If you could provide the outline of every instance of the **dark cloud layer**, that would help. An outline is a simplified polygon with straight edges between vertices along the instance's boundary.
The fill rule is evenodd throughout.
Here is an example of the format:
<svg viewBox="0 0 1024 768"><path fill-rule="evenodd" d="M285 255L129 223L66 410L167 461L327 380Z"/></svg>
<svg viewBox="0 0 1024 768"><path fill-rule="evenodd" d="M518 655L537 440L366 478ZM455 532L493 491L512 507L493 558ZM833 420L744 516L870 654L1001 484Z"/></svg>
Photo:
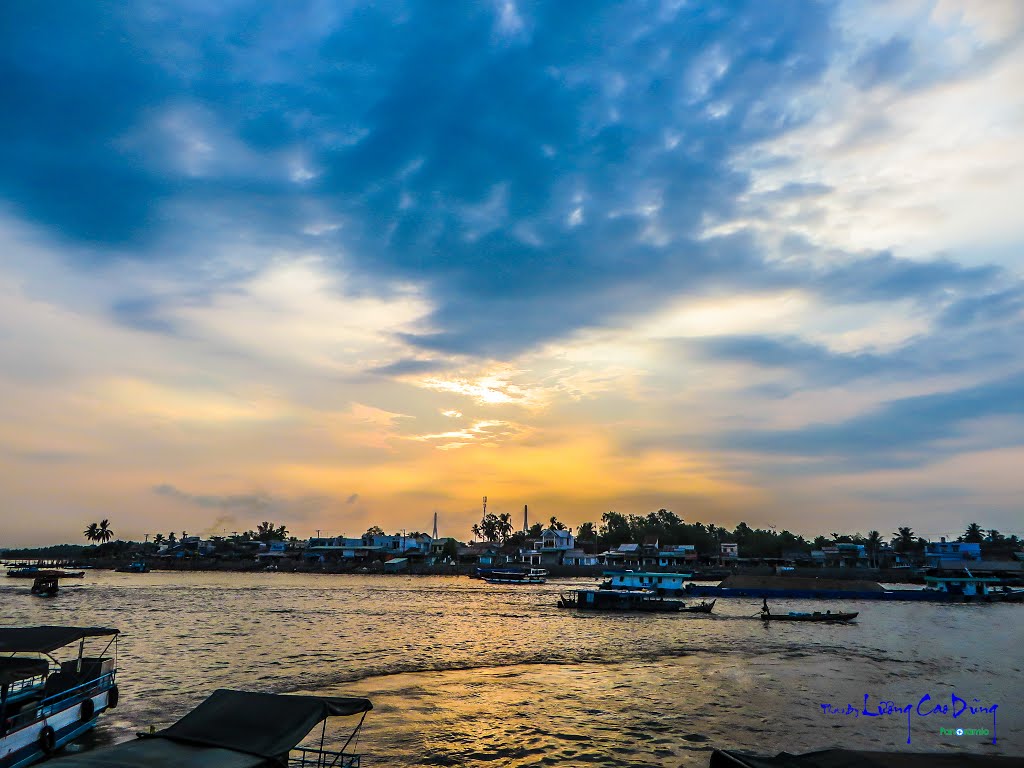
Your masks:
<svg viewBox="0 0 1024 768"><path fill-rule="evenodd" d="M271 242L309 244L310 210L344 226L312 241L317 248L346 257L346 268L383 277L414 278L426 284L439 308L432 322L441 331L412 341L448 351L503 355L596 321L607 311L631 311L734 268L734 262L707 263L694 240L706 220L728 216L748 180L731 165L734 153L799 125L805 118L792 97L824 72L833 42L829 4L794 2L685 5L677 9L661 3L521 3L516 16L504 16L490 4L414 2L326 11L322 4L240 4L223 11L161 3L113 8L81 2L51 9L38 5L9 6L1 12L0 63L6 75L0 106L10 118L0 128L0 189L24 214L61 236L94 245L91 258L176 258L156 244L193 227L203 239L259 231ZM139 299L115 307L116 318L149 330L170 332ZM307 176L294 180L288 158L300 158ZM179 258L202 259L202 249L188 247ZM221 212L221 225L210 232L209 212Z"/></svg>

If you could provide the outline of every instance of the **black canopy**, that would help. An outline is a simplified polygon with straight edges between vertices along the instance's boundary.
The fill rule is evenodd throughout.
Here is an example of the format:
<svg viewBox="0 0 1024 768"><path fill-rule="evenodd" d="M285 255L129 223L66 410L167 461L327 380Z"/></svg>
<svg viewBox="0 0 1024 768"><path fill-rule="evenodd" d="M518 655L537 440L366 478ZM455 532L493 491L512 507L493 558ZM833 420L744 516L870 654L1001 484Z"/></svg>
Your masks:
<svg viewBox="0 0 1024 768"><path fill-rule="evenodd" d="M270 694L219 689L197 707L172 726L159 732L157 736L177 743L218 747L270 758L284 754L300 742L316 724L331 716L346 716L368 711L373 707L369 699Z"/></svg>
<svg viewBox="0 0 1024 768"><path fill-rule="evenodd" d="M97 636L112 636L118 634L119 630L111 628L96 628L53 626L37 626L39 627L0 628L0 652L23 652L48 653L56 649L76 642L83 638Z"/></svg>
<svg viewBox="0 0 1024 768"><path fill-rule="evenodd" d="M57 768L146 768L255 768L276 760L302 741L315 725L330 716L348 716L369 711L373 707L369 699L265 694L220 689L172 726L146 738L57 760L52 764Z"/></svg>
<svg viewBox="0 0 1024 768"><path fill-rule="evenodd" d="M932 753L886 752L833 749L796 755L784 752L772 757L750 755L740 752L714 750L710 762L710 768L1002 768L1021 767L1021 758L970 754L954 751Z"/></svg>
<svg viewBox="0 0 1024 768"><path fill-rule="evenodd" d="M6 685L17 681L47 674L49 665L45 659L17 657L11 658L0 658L0 685Z"/></svg>

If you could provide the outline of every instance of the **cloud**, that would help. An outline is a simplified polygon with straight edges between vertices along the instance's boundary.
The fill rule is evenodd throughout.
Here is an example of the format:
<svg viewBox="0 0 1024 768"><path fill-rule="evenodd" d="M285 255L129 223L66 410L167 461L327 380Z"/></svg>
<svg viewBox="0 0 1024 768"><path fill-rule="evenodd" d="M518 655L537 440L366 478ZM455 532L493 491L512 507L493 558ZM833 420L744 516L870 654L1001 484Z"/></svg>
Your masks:
<svg viewBox="0 0 1024 768"><path fill-rule="evenodd" d="M814 423L798 429L728 434L716 442L730 449L831 460L836 459L845 464L875 467L890 465L913 466L933 462L946 453L968 448L955 440L968 436L970 423L989 418L1009 419L1024 416L1024 374L1018 374L963 389L894 400L861 415L833 424ZM999 437L1000 447L1021 445L1024 440L1012 432ZM991 445L996 436L990 429L987 435L979 436L983 443Z"/></svg>
<svg viewBox="0 0 1024 768"><path fill-rule="evenodd" d="M197 494L183 491L170 484L165 483L152 487L152 493L189 505L205 509L221 510L233 513L244 514L252 517L276 515L286 520L301 520L322 511L334 502L329 496L311 496L296 498L279 497L269 493L263 492L244 494ZM219 522L227 518L218 517Z"/></svg>

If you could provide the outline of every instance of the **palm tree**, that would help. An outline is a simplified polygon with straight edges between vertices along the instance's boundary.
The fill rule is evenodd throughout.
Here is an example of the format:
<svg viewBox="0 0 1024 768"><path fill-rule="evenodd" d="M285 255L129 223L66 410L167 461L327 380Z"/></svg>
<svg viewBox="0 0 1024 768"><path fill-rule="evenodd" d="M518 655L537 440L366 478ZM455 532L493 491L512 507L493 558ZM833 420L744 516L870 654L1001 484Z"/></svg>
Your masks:
<svg viewBox="0 0 1024 768"><path fill-rule="evenodd" d="M557 520L556 516L552 516L550 519L550 529L557 530L566 530L566 526L564 524Z"/></svg>
<svg viewBox="0 0 1024 768"><path fill-rule="evenodd" d="M114 537L114 531L109 527L109 519L104 519L100 521L96 534L96 540L105 543Z"/></svg>
<svg viewBox="0 0 1024 768"><path fill-rule="evenodd" d="M866 541L870 555L870 563L873 568L877 567L877 552L882 540L880 532L876 530L870 530L867 536Z"/></svg>
<svg viewBox="0 0 1024 768"><path fill-rule="evenodd" d="M912 529L909 527L899 527L893 535L896 537L897 541L895 542L900 552L905 553L912 548L914 541L914 535Z"/></svg>
<svg viewBox="0 0 1024 768"><path fill-rule="evenodd" d="M473 535L474 539L478 539L482 538L482 530L480 524L473 524L471 527L471 532Z"/></svg>
<svg viewBox="0 0 1024 768"><path fill-rule="evenodd" d="M158 533L154 536L153 543L159 547L166 540L162 533Z"/></svg>
<svg viewBox="0 0 1024 768"><path fill-rule="evenodd" d="M980 543L984 540L983 530L978 523L974 522L968 526L963 537L963 541L970 543Z"/></svg>
<svg viewBox="0 0 1024 768"><path fill-rule="evenodd" d="M510 536L513 530L513 526L510 513L501 513L498 517L497 533L502 543Z"/></svg>
<svg viewBox="0 0 1024 768"><path fill-rule="evenodd" d="M595 524L592 522L584 522L577 528L577 541L586 542L594 540L596 536Z"/></svg>
<svg viewBox="0 0 1024 768"><path fill-rule="evenodd" d="M168 543L173 545L177 540L176 534L172 531L171 531L168 535L167 539Z"/></svg>
<svg viewBox="0 0 1024 768"><path fill-rule="evenodd" d="M87 528L82 532L88 541L99 541L98 531L99 527L97 523L94 522L89 524Z"/></svg>

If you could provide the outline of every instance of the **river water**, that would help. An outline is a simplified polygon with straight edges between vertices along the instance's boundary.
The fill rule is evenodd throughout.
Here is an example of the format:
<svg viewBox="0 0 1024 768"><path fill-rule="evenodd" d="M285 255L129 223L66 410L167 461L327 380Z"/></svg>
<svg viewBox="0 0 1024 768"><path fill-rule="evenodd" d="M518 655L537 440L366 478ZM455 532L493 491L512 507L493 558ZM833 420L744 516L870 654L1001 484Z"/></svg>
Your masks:
<svg viewBox="0 0 1024 768"><path fill-rule="evenodd" d="M102 716L96 738L101 744L126 740L137 731L171 723L217 688L365 696L374 702L358 742L366 766L525 766L529 765L706 766L713 747L772 753L831 747L1024 754L1024 605L776 601L772 611L834 609L861 611L855 625L765 624L750 618L761 605L754 599L719 599L712 616L580 614L555 607L559 592L592 581L564 580L529 586L497 586L463 577L217 573L164 571L145 574L90 572L84 580L62 582L60 596L49 600L30 597L28 581L9 579L0 584L0 626L44 624L111 626L121 630L118 648L119 708ZM992 714L909 716L897 714L873 718L823 712L821 704L862 707L867 693L872 711L883 700L916 706L927 693L926 713L937 703L952 704L952 693L973 706L997 704L995 745ZM346 719L331 719L328 742L344 741ZM940 735L940 728L988 730L990 735Z"/></svg>

